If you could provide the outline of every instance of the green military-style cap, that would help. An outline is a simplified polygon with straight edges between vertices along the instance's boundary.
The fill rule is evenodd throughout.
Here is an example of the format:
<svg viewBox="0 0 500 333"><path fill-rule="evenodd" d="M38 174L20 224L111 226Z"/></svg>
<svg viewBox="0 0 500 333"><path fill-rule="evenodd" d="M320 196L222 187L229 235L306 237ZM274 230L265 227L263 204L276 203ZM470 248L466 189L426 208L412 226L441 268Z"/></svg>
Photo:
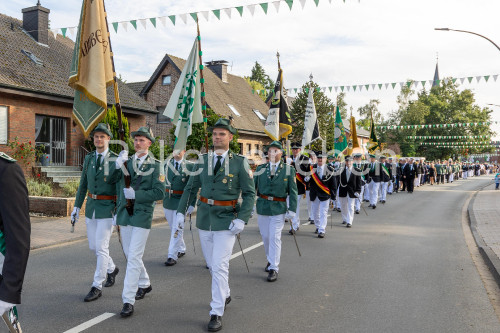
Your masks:
<svg viewBox="0 0 500 333"><path fill-rule="evenodd" d="M152 131L150 127L144 126L145 127L141 127L136 131L131 133L132 138L133 137L138 136L143 136L148 138L153 144L155 141L155 139Z"/></svg>
<svg viewBox="0 0 500 333"><path fill-rule="evenodd" d="M372 158L376 158L376 155L374 154L369 154L369 157Z"/></svg>
<svg viewBox="0 0 500 333"><path fill-rule="evenodd" d="M327 159L334 159L335 157L335 156L330 154L330 155L327 156Z"/></svg>
<svg viewBox="0 0 500 333"><path fill-rule="evenodd" d="M381 159L386 159L386 156L382 155L378 158Z"/></svg>
<svg viewBox="0 0 500 333"><path fill-rule="evenodd" d="M282 146L281 142L277 141L273 141L272 143L271 141L271 145L270 143L267 148L269 149L269 148L273 147L277 148L281 150L283 149Z"/></svg>
<svg viewBox="0 0 500 333"><path fill-rule="evenodd" d="M362 154L358 153L354 154L353 153L353 158L361 158L362 156Z"/></svg>
<svg viewBox="0 0 500 333"><path fill-rule="evenodd" d="M346 161L352 161L352 159L351 155L346 155L345 158Z"/></svg>
<svg viewBox="0 0 500 333"><path fill-rule="evenodd" d="M214 128L222 128L228 130L230 133L235 134L237 133L236 129L232 126L231 121L230 119L229 119L222 118L218 119L214 126L210 127L208 131L212 132Z"/></svg>
<svg viewBox="0 0 500 333"><path fill-rule="evenodd" d="M109 125L110 124L103 123L99 123L94 129L91 133L91 135L89 136L93 137L94 133L99 132L105 133L106 134L112 138L113 138Z"/></svg>

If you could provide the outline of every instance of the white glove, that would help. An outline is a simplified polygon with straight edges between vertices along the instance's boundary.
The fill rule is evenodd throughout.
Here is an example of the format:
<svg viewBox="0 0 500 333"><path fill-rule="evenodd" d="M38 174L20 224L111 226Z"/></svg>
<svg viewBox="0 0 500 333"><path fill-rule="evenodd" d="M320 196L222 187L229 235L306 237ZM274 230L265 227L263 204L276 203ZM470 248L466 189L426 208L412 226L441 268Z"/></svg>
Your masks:
<svg viewBox="0 0 500 333"><path fill-rule="evenodd" d="M79 216L80 208L76 207L75 206L71 214L71 219L73 220L74 218L75 222L78 222ZM3 312L2 313L3 315Z"/></svg>
<svg viewBox="0 0 500 333"><path fill-rule="evenodd" d="M304 176L304 181L307 182L309 182L310 178L310 176L306 176L305 178Z"/></svg>
<svg viewBox="0 0 500 333"><path fill-rule="evenodd" d="M193 206L189 206L186 213L187 215L192 214L193 210L194 212L194 207Z"/></svg>
<svg viewBox="0 0 500 333"><path fill-rule="evenodd" d="M128 151L126 150L122 150L117 158L115 162L116 168L116 169L120 169L124 163L124 162L128 160Z"/></svg>
<svg viewBox="0 0 500 333"><path fill-rule="evenodd" d="M354 193L354 194L356 198L359 198L360 194L357 192Z"/></svg>
<svg viewBox="0 0 500 333"><path fill-rule="evenodd" d="M113 216L112 221L112 225L115 226L116 226L116 222L117 216L116 214L114 215Z"/></svg>
<svg viewBox="0 0 500 333"><path fill-rule="evenodd" d="M135 199L135 190L131 187L127 188L124 188L124 195L126 199Z"/></svg>
<svg viewBox="0 0 500 333"><path fill-rule="evenodd" d="M0 313L3 314L7 311L11 309L11 308L15 306L15 304L10 303L0 300Z"/></svg>
<svg viewBox="0 0 500 333"><path fill-rule="evenodd" d="M242 232L244 228L245 222L239 219L236 219L231 222L229 230L235 235L236 235Z"/></svg>
<svg viewBox="0 0 500 333"><path fill-rule="evenodd" d="M177 213L176 216L176 224L178 229L184 229L184 220L185 218L183 214L181 213Z"/></svg>
<svg viewBox="0 0 500 333"><path fill-rule="evenodd" d="M295 217L296 213L292 211L288 211L288 212L287 214L289 219L293 219Z"/></svg>

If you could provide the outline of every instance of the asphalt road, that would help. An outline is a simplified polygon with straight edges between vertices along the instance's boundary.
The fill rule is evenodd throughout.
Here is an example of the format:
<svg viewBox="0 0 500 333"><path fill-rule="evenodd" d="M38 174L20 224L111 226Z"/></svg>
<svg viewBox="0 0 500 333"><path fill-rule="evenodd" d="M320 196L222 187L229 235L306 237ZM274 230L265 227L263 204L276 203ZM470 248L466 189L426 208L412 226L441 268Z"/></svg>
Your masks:
<svg viewBox="0 0 500 333"><path fill-rule="evenodd" d="M314 226L302 225L297 237L302 253L300 258L286 226L283 233L283 247L279 279L274 283L267 283L264 268L266 261L263 247L259 246L246 253L251 274L246 271L242 256L231 259L230 270L231 302L223 318L223 332L500 332L500 324L466 246L461 223L461 209L470 192L491 181L489 176L445 185L420 187L413 194L401 193L389 196L386 205L379 204L376 210L367 209L369 216L356 214L352 229L341 226L340 213L333 212L333 228L328 226L326 238L320 240L314 236ZM152 282L153 291L142 300L136 302L134 316L123 320L119 315L122 306L121 295L125 270L125 262L116 237L111 239L111 255L121 270L114 288L104 288L102 297L94 302L84 304L83 299L90 288L95 266L95 256L89 252L87 241L31 252L23 293L23 303L19 308L24 332L64 332L110 312L108 318L88 328L84 332L204 332L209 319L210 286L211 280L203 259L198 235L195 229L196 256L193 252L190 232L184 234L189 253L174 267L164 267L170 232L167 223L153 227L148 241L144 261ZM242 233L242 244L245 249L261 242L255 217ZM240 251L236 242L234 253ZM306 220L306 209L301 215Z"/></svg>

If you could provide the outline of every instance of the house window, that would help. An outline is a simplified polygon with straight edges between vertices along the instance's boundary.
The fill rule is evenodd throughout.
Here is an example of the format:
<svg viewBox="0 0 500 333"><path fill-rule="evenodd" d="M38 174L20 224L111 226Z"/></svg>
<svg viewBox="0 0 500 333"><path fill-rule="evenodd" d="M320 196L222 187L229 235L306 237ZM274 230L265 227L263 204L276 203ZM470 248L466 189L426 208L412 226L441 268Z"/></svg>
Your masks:
<svg viewBox="0 0 500 333"><path fill-rule="evenodd" d="M247 144L247 151L246 155L250 155L251 153L251 144Z"/></svg>
<svg viewBox="0 0 500 333"><path fill-rule="evenodd" d="M242 154L243 152L243 144L242 143L238 143L239 147L239 153Z"/></svg>
<svg viewBox="0 0 500 333"><path fill-rule="evenodd" d="M0 106L0 144L7 144L8 136L8 108L5 106Z"/></svg>
<svg viewBox="0 0 500 333"><path fill-rule="evenodd" d="M164 109L165 111L165 106L158 106L157 109L159 112L157 115L157 123L162 124L167 124L171 123L171 119L168 117L163 115Z"/></svg>
<svg viewBox="0 0 500 333"><path fill-rule="evenodd" d="M264 121L266 120L265 118L259 110L255 109L253 109L253 112L257 115L259 119Z"/></svg>
<svg viewBox="0 0 500 333"><path fill-rule="evenodd" d="M163 75L162 78L162 85L170 85L171 83L171 75Z"/></svg>
<svg viewBox="0 0 500 333"><path fill-rule="evenodd" d="M259 151L260 147L259 144L256 144L255 146L255 150L254 155L259 155Z"/></svg>
<svg viewBox="0 0 500 333"><path fill-rule="evenodd" d="M240 114L232 104L227 104L227 105L233 113L237 116L241 116Z"/></svg>

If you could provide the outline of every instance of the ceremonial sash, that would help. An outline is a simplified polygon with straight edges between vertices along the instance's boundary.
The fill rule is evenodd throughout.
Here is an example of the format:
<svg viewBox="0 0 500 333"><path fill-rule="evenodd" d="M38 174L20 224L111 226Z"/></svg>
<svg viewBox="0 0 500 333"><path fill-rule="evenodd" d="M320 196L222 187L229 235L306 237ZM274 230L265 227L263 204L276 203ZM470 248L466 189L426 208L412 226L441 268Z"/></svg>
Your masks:
<svg viewBox="0 0 500 333"><path fill-rule="evenodd" d="M296 179L305 186L306 186L304 179L299 173L296 173Z"/></svg>
<svg viewBox="0 0 500 333"><path fill-rule="evenodd" d="M315 182L320 189L329 195L331 195L330 192L329 188L323 184L323 182L319 179L318 175L314 172L312 172L312 177ZM311 171L313 171L312 165L311 167Z"/></svg>
<svg viewBox="0 0 500 333"><path fill-rule="evenodd" d="M381 164L382 166L383 171L385 172L387 176L389 176L389 172L387 168L384 164Z"/></svg>

